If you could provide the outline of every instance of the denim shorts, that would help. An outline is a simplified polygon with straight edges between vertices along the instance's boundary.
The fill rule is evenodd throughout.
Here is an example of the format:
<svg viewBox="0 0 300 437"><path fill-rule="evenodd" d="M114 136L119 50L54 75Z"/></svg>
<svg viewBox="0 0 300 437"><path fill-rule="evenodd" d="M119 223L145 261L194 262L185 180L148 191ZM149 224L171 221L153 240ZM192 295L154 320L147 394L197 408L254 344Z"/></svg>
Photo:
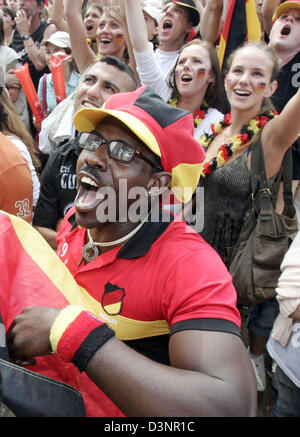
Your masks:
<svg viewBox="0 0 300 437"><path fill-rule="evenodd" d="M282 370L277 366L276 374L278 394L277 399L272 412L272 417L300 417L300 388L295 385Z"/></svg>
<svg viewBox="0 0 300 437"><path fill-rule="evenodd" d="M248 323L247 327L252 333L258 336L265 337L269 337L272 330L273 324L279 312L279 305L277 300L274 297L272 300L262 303L254 305L251 309Z"/></svg>

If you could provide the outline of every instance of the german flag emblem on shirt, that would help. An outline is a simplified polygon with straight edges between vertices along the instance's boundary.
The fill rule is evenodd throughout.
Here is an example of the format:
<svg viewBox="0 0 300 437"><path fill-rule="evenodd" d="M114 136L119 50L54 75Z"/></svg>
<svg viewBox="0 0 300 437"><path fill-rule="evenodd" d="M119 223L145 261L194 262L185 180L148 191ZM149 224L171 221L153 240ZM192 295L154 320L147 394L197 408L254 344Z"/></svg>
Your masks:
<svg viewBox="0 0 300 437"><path fill-rule="evenodd" d="M120 314L122 309L123 301L124 297L126 294L124 289L119 287L118 285L112 284L109 281L105 286L105 290L103 295L102 298L101 303L104 310L107 314L112 316Z"/></svg>

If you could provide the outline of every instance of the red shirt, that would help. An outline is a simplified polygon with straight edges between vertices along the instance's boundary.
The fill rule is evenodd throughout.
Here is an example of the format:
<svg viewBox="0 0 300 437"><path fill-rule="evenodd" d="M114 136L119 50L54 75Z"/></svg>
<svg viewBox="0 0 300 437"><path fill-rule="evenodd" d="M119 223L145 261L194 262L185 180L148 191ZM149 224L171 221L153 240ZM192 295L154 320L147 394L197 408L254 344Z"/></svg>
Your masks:
<svg viewBox="0 0 300 437"><path fill-rule="evenodd" d="M232 284L231 277L217 253L191 228L174 216L168 222L146 223L126 245L106 252L87 264L82 261L82 248L85 244L86 230L77 226L75 220L73 207L66 215L58 235L58 255L69 269L79 285L85 289L90 300L90 309L116 331L116 336L137 351L158 362L169 365L168 346L169 336L178 331L189 329L216 330L239 335L240 323L240 314L236 307L236 292ZM79 388L86 398L88 415L119 416L124 414L98 389L93 391L89 388L92 382L83 380Z"/></svg>
<svg viewBox="0 0 300 437"><path fill-rule="evenodd" d="M58 238L58 255L67 266L79 285L85 288L98 304L97 308L99 317L104 318L120 339L128 341L173 333L178 329L187 329L191 322L199 329L219 330L221 322L224 331L237 333L240 326L240 315L236 305L236 293L229 273L218 255L192 228L173 216L168 223L146 223L130 241L122 248L116 248L106 252L87 264L83 261L78 265L82 257L82 248L85 244L86 230L70 224L68 218L74 214L74 208L68 214L62 225Z"/></svg>

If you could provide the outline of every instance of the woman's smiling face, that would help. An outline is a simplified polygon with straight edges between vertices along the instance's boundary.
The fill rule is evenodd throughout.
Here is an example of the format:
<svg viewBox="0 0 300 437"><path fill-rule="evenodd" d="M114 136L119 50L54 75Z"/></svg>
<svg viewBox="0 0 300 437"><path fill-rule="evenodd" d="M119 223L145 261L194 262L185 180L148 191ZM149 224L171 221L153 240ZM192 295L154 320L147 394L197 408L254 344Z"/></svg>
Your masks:
<svg viewBox="0 0 300 437"><path fill-rule="evenodd" d="M256 106L259 111L262 104L264 97L270 97L276 88L274 84L271 80L273 69L273 65L271 60L264 51L256 47L249 46L238 50L232 61L230 68L225 80L226 90L228 99L232 108L237 108L241 110L246 110Z"/></svg>
<svg viewBox="0 0 300 437"><path fill-rule="evenodd" d="M123 29L120 22L113 18L107 14L103 14L100 20L99 25L97 32L97 42L99 53L102 55L112 55L117 57L121 59L126 45L125 40L123 33Z"/></svg>

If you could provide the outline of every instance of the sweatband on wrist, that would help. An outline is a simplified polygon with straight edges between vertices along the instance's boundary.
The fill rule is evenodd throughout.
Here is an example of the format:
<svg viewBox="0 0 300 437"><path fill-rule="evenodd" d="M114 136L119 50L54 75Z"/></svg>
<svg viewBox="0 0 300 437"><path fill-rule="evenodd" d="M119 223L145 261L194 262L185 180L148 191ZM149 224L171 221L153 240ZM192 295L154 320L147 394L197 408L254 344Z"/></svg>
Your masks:
<svg viewBox="0 0 300 437"><path fill-rule="evenodd" d="M115 335L113 330L108 327L105 323L89 312L79 307L70 305L63 309L55 320L50 333L50 340L53 352L58 354L65 362L73 362L81 372L85 370L88 363L93 356L102 345Z"/></svg>

